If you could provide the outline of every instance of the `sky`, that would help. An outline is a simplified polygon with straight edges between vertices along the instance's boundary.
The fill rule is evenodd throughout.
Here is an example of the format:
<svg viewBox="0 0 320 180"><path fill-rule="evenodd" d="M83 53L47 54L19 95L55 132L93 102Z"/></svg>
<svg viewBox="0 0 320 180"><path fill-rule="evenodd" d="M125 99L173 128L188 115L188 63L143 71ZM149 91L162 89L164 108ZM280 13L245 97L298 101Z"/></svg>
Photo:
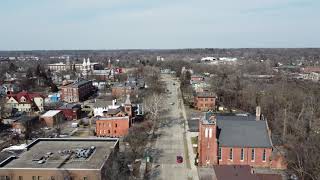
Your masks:
<svg viewBox="0 0 320 180"><path fill-rule="evenodd" d="M0 50L33 50L94 49L169 49L192 48L290 48L320 47L320 0L314 0L0 0Z"/></svg>

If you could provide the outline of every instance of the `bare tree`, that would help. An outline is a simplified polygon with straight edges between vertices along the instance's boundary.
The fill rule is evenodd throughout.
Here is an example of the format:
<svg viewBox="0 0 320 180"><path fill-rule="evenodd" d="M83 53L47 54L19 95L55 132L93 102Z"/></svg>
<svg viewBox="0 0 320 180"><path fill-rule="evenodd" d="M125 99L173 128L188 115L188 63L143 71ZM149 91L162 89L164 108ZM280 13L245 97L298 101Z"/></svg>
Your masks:
<svg viewBox="0 0 320 180"><path fill-rule="evenodd" d="M153 136L155 135L155 131L159 123L160 119L161 112L164 110L163 104L164 106L164 98L162 95L155 93L153 93L153 94L145 99L144 104L144 108L145 110L148 114L150 119L153 123L152 128L152 132Z"/></svg>

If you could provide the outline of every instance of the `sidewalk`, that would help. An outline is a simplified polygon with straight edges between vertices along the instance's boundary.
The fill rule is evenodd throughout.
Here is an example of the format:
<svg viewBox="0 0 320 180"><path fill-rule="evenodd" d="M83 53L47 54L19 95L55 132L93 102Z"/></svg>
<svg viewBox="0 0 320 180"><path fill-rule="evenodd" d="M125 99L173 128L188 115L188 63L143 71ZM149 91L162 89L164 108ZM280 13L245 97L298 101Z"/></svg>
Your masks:
<svg viewBox="0 0 320 180"><path fill-rule="evenodd" d="M184 120L185 120L185 133L187 141L188 147L188 154L190 162L191 167L191 171L190 174L187 175L190 177L192 177L193 180L199 180L198 172L197 170L197 166L195 164L195 160L196 156L193 152L192 142L191 141L191 137L194 137L198 135L198 133L196 132L189 132L189 127L185 110L185 108L181 95L181 91L179 91L180 97L181 108Z"/></svg>

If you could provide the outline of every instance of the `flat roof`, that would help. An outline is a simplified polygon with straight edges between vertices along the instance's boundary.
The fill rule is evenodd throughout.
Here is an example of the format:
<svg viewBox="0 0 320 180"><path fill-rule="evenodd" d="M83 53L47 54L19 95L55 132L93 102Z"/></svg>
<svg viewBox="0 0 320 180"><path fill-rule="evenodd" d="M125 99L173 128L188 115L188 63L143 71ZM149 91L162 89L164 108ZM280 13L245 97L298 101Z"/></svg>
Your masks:
<svg viewBox="0 0 320 180"><path fill-rule="evenodd" d="M118 142L118 138L42 138L36 140L27 146L27 151L22 153L17 159L13 159L1 168L0 169L19 169L23 168L30 169L34 168L37 169L55 169L59 168L70 169L100 169L108 158L111 153ZM93 146L95 147L92 153L88 158L77 158L76 151L80 149L87 149ZM43 163L38 163L39 159L46 156L48 154L50 154Z"/></svg>
<svg viewBox="0 0 320 180"><path fill-rule="evenodd" d="M41 115L41 117L51 117L56 115L62 111L60 110L50 110L45 113L46 114Z"/></svg>

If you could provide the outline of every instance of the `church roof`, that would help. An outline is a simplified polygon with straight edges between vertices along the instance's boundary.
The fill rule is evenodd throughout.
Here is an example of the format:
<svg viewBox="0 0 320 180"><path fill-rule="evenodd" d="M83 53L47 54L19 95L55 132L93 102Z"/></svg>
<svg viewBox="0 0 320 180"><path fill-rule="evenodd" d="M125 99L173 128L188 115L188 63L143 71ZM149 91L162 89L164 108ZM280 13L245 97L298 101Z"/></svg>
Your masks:
<svg viewBox="0 0 320 180"><path fill-rule="evenodd" d="M267 122L263 120L256 121L254 116L249 115L245 116L243 114L239 115L236 114L232 115L220 115L216 115L217 135L219 146L226 147L251 147L270 148L272 147L272 143L268 133L268 129ZM213 114L212 112L206 112L204 120L203 118L203 123L210 124L211 121L210 118Z"/></svg>
<svg viewBox="0 0 320 180"><path fill-rule="evenodd" d="M253 121L231 120L221 120L217 119L218 132L218 138L219 144L220 146L231 147L263 147L267 148L272 147L271 141L269 136L268 133L267 128L266 121Z"/></svg>

